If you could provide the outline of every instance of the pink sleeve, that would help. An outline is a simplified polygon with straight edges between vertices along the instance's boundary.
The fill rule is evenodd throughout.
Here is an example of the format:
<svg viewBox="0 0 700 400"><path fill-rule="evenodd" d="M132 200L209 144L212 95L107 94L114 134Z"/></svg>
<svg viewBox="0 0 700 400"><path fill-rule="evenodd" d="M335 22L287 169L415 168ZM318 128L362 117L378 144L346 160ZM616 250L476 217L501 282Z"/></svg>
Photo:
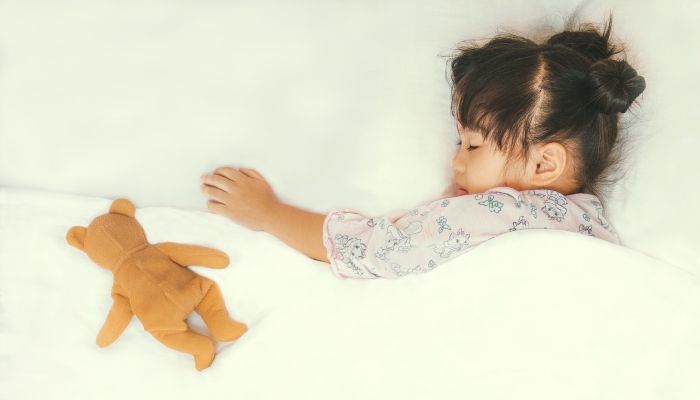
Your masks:
<svg viewBox="0 0 700 400"><path fill-rule="evenodd" d="M323 227L323 239L334 274L339 277L370 278L395 278L410 273L426 272L447 261L498 235L521 229L562 229L594 236L594 230L601 238L616 242L616 238L587 214L596 213L595 196L581 195L573 201L557 192L543 190L539 191L518 192L511 188L499 187L483 193L438 200L409 211L396 211L379 218L368 218L351 209L333 211L326 216ZM578 205L587 201L591 203L583 207Z"/></svg>

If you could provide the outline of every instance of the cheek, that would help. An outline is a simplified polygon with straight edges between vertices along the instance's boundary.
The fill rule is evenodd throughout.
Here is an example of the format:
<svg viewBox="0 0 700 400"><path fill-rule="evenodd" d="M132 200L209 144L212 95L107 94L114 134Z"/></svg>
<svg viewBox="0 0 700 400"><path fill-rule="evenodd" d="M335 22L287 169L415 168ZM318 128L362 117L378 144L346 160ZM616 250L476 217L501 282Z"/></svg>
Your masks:
<svg viewBox="0 0 700 400"><path fill-rule="evenodd" d="M483 181L488 171L484 169L484 165L478 161L478 157L472 157L465 159L463 163L465 173L461 177L460 186L464 187L469 193L477 193L482 191Z"/></svg>
<svg viewBox="0 0 700 400"><path fill-rule="evenodd" d="M501 177L502 165L498 162L499 160L495 158L490 154L482 153L471 159L467 175L473 190L476 192L482 192L497 186L504 186Z"/></svg>
<svg viewBox="0 0 700 400"><path fill-rule="evenodd" d="M474 178L486 177L490 175L492 166L488 157L484 157L484 153L476 153L471 156L468 161L467 170L470 176Z"/></svg>

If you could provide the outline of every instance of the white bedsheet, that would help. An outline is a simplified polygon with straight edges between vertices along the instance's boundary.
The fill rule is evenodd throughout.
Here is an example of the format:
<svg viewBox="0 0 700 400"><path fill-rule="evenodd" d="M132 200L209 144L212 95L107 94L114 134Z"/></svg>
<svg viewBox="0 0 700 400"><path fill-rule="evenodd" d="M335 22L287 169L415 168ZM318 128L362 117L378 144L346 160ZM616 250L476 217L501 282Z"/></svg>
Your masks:
<svg viewBox="0 0 700 400"><path fill-rule="evenodd" d="M0 198L0 399L146 399L150 398L317 399L700 399L700 279L686 271L625 248L570 232L528 231L505 234L428 273L391 280L341 280L334 277L326 264L311 260L264 233L253 233L213 214L167 207L139 208L136 214L151 243L170 241L207 245L227 252L232 264L224 270L191 267L197 272L218 281L231 316L249 325L249 331L235 343L221 343L212 367L200 373L195 370L191 356L169 350L150 336L135 318L115 344L102 350L93 343L110 307L111 275L64 241L69 227L88 224L95 216L107 212L111 199L2 188ZM202 321L194 315L189 321L198 331L207 333Z"/></svg>

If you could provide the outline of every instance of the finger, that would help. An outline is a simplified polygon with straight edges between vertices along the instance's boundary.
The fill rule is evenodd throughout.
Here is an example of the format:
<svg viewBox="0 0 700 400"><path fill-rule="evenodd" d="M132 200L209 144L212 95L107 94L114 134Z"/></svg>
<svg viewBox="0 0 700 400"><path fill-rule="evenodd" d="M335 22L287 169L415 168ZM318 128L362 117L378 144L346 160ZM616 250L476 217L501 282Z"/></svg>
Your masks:
<svg viewBox="0 0 700 400"><path fill-rule="evenodd" d="M265 178L259 173L256 170L252 169L244 168L240 168L240 172L251 178L267 182Z"/></svg>
<svg viewBox="0 0 700 400"><path fill-rule="evenodd" d="M215 213L221 213L225 209L225 205L221 203L212 200L208 200L206 204L207 208L211 211Z"/></svg>
<svg viewBox="0 0 700 400"><path fill-rule="evenodd" d="M208 186L212 186L227 192L230 192L234 182L224 176L218 175L205 174L200 177L200 181Z"/></svg>
<svg viewBox="0 0 700 400"><path fill-rule="evenodd" d="M235 182L235 181L243 179L245 175L236 169L229 167L221 167L214 170L214 174L223 176Z"/></svg>
<svg viewBox="0 0 700 400"><path fill-rule="evenodd" d="M202 184L200 187L200 191L207 196L217 201L217 202L225 204L226 197L227 193L215 187Z"/></svg>

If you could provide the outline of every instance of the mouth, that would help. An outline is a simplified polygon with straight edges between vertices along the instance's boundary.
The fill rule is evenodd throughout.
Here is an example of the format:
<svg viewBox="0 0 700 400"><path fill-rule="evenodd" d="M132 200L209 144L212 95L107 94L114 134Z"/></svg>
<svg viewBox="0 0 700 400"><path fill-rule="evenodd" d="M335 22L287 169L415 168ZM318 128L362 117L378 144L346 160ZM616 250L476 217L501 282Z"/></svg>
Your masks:
<svg viewBox="0 0 700 400"><path fill-rule="evenodd" d="M464 189L458 186L456 186L457 188L457 194L458 196L462 196L468 194L468 192Z"/></svg>

